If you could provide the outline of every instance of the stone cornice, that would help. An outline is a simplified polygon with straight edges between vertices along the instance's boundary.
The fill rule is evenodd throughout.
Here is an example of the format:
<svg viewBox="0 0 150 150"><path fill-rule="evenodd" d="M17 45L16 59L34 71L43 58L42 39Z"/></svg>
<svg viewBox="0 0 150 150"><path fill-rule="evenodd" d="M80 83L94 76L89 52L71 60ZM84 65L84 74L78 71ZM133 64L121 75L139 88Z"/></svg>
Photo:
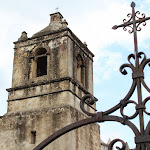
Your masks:
<svg viewBox="0 0 150 150"><path fill-rule="evenodd" d="M87 55L86 50L93 58L94 56L94 54L88 49L86 45L82 43L79 39L69 28L65 28L65 29L58 30L54 32L52 32L48 34L46 34L41 36L28 38L24 40L14 42L15 46L14 50L15 49L21 47L32 46L30 45L38 44L40 40L40 44L41 43L43 42L56 39L66 36L69 37L72 41L76 43L83 52Z"/></svg>

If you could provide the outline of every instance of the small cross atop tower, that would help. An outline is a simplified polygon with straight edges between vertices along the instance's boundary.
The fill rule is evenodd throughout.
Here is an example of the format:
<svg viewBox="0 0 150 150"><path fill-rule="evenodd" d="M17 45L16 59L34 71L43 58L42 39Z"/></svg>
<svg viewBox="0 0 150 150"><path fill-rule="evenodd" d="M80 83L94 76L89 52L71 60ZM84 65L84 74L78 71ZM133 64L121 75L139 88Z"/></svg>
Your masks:
<svg viewBox="0 0 150 150"><path fill-rule="evenodd" d="M54 10L56 10L57 13L59 9L58 7Z"/></svg>

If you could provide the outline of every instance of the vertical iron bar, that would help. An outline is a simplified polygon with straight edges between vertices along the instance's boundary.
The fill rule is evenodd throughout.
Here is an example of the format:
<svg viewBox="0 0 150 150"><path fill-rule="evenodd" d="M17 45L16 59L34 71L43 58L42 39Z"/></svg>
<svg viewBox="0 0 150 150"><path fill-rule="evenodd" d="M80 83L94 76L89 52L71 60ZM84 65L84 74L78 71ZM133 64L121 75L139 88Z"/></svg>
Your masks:
<svg viewBox="0 0 150 150"><path fill-rule="evenodd" d="M135 62L135 67L138 72L139 66L139 61L138 52L138 48L137 44L138 46L137 39L137 32L135 18L136 16L134 6L135 8L135 4L133 1L131 5L132 9L133 24L134 40L134 46ZM141 104L142 104L141 84L140 78L135 79L138 81L136 81L137 83L137 89L138 103ZM139 109L139 113L140 127L141 135L144 135L144 123L143 114L143 110L141 109ZM141 150L142 150L146 149L144 148L144 144L141 144Z"/></svg>
<svg viewBox="0 0 150 150"><path fill-rule="evenodd" d="M133 33L134 39L134 47L135 61L135 66L138 70L139 65L138 52L138 48L137 44L138 46L137 41L137 32L136 28L135 15L135 11L134 6L135 8L135 3L133 2L131 3L132 11L133 25L133 29L134 35Z"/></svg>

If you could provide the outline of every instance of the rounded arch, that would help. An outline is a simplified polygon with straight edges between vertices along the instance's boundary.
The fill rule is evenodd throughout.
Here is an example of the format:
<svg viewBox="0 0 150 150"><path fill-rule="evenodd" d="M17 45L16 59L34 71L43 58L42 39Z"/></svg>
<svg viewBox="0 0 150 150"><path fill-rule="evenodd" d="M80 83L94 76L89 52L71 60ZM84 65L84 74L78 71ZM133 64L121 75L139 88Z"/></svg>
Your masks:
<svg viewBox="0 0 150 150"><path fill-rule="evenodd" d="M36 50L34 55L36 56L44 54L48 53L46 52L48 51L44 48L43 47L39 48Z"/></svg>
<svg viewBox="0 0 150 150"><path fill-rule="evenodd" d="M50 54L50 48L48 46L40 45L38 46L36 46L32 51L32 55L35 57L41 53L42 51L43 48L43 52L45 50L47 54ZM40 51L41 51L41 52L40 53Z"/></svg>
<svg viewBox="0 0 150 150"><path fill-rule="evenodd" d="M48 55L50 50L49 49L46 45L46 47L44 46L39 46L35 48L34 48L32 52L33 57L31 65L31 78L39 77L45 75L47 75L47 67L48 69L47 64L48 64L47 61L47 55Z"/></svg>
<svg viewBox="0 0 150 150"><path fill-rule="evenodd" d="M78 53L76 57L77 61L76 75L76 77L79 83L82 83L83 86L85 86L85 62L83 57L82 54Z"/></svg>
<svg viewBox="0 0 150 150"><path fill-rule="evenodd" d="M76 58L77 58L77 62L81 64L79 65L85 66L85 63L82 55L80 54L78 54Z"/></svg>

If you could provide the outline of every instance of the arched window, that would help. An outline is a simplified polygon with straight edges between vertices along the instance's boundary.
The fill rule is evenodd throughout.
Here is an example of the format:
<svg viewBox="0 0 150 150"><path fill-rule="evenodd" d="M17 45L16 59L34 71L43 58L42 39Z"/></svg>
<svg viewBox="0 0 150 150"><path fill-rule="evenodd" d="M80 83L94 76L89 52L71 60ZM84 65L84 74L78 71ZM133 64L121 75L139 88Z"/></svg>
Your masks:
<svg viewBox="0 0 150 150"><path fill-rule="evenodd" d="M36 75L37 77L45 75L47 75L47 57L46 52L47 52L45 48L42 48L38 49L38 50L35 57L37 66L36 69Z"/></svg>
<svg viewBox="0 0 150 150"><path fill-rule="evenodd" d="M84 62L80 54L77 56L77 80L84 85L85 85L85 69Z"/></svg>
<svg viewBox="0 0 150 150"><path fill-rule="evenodd" d="M44 76L42 75L47 75L47 50L44 48L40 48L36 50L31 58L31 62L30 77L31 79L37 77Z"/></svg>

